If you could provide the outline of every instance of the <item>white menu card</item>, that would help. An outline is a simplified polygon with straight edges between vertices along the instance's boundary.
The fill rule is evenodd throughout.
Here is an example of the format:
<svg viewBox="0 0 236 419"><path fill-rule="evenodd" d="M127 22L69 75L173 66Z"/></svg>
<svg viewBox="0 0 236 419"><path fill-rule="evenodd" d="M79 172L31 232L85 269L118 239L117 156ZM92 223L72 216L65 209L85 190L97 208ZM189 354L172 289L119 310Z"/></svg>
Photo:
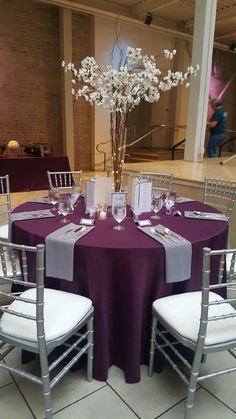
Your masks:
<svg viewBox="0 0 236 419"><path fill-rule="evenodd" d="M114 206L118 205L121 206L126 206L127 200L127 194L124 192L114 192L116 193L112 193L111 197L112 213L113 211Z"/></svg>
<svg viewBox="0 0 236 419"><path fill-rule="evenodd" d="M96 207L97 207L99 203L106 203L109 205L111 204L112 184L113 180L112 177L97 177L95 178L94 189L94 203Z"/></svg>
<svg viewBox="0 0 236 419"><path fill-rule="evenodd" d="M94 194L94 186L95 182L93 181L87 180L86 183L86 204L85 213L87 214L91 211L95 211Z"/></svg>
<svg viewBox="0 0 236 419"><path fill-rule="evenodd" d="M147 182L139 181L134 185L133 196L133 201L132 206L134 214L140 214L144 212L150 212L151 210L152 187L152 182Z"/></svg>

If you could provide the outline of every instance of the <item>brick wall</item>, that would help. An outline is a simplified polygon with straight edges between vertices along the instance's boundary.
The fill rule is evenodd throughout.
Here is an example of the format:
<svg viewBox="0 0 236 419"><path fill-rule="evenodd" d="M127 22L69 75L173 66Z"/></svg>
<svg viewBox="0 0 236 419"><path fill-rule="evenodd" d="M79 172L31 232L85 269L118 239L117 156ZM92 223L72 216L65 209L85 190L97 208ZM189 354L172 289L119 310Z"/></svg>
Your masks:
<svg viewBox="0 0 236 419"><path fill-rule="evenodd" d="M91 105L82 98L74 102L74 120L75 160L75 169L91 170ZM90 18L89 16L73 13L72 18L72 43L73 55L72 59L76 67L80 67L81 60L90 54Z"/></svg>
<svg viewBox="0 0 236 419"><path fill-rule="evenodd" d="M1 89L0 110L0 140L4 142L14 138L22 143L35 142L48 142L52 145L55 152L62 152L61 125L61 103L59 61L59 14L57 8L45 6L29 0L22 1L14 0L0 0L0 85Z"/></svg>
<svg viewBox="0 0 236 419"><path fill-rule="evenodd" d="M61 102L61 83L60 79L61 67L59 36L59 8L43 4L30 0L0 0L0 89L1 93L0 100L0 142L6 143L12 139L16 139L22 144L32 142L47 142L52 146L55 153L62 153ZM76 168L90 169L90 106L83 102L74 105ZM77 64L89 53L89 17L76 14L73 14L73 58Z"/></svg>

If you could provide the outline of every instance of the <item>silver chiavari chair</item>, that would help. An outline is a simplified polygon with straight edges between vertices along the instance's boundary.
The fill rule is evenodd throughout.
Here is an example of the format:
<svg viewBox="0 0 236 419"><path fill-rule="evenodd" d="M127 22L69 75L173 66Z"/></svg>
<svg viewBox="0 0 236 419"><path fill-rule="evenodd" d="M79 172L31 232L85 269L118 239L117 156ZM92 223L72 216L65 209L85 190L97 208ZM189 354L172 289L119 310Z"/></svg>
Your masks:
<svg viewBox="0 0 236 419"><path fill-rule="evenodd" d="M172 174L168 174L152 172L143 172L143 171L139 173L140 178L145 178L152 182L152 185L154 189L156 188L161 189L165 192L166 191L171 190L173 181L173 176Z"/></svg>
<svg viewBox="0 0 236 419"><path fill-rule="evenodd" d="M9 225L11 209L11 199L10 192L9 175L5 175L0 177L0 240L4 240L7 242L9 238Z"/></svg>
<svg viewBox="0 0 236 419"><path fill-rule="evenodd" d="M206 176L204 184L204 197L203 201L207 204L212 205L224 213L229 220L231 215L235 200L236 200L236 182L214 178L210 178Z"/></svg>
<svg viewBox="0 0 236 419"><path fill-rule="evenodd" d="M49 189L56 188L62 189L66 189L70 188L74 185L81 185L82 181L83 173L82 169L78 171L71 171L57 172L47 171L48 181L49 185Z"/></svg>
<svg viewBox="0 0 236 419"><path fill-rule="evenodd" d="M1 295L10 299L8 306L1 306L0 309L3 314L0 319L0 368L22 377L42 386L46 419L52 419L51 392L55 385L83 355L87 353L87 380L92 382L93 366L93 308L92 301L85 297L67 292L44 288L44 259L45 247L42 243L34 247L24 246L0 242L0 258L4 281L22 286L24 290L20 293L8 293L0 292ZM20 348L39 355L40 375L33 374L11 364L11 357L5 357L15 348ZM22 276L17 275L15 251L19 252L22 268ZM6 249L11 258L11 264L13 276L9 276L5 261ZM29 274L28 265L29 260L34 260L36 264L32 279ZM54 351L53 362L49 364L48 356L53 350L60 346L60 351Z"/></svg>
<svg viewBox="0 0 236 419"><path fill-rule="evenodd" d="M194 399L196 389L198 383L205 379L232 372L236 372L236 365L206 374L200 374L200 368L201 362L206 361L207 354L223 351L227 351L236 359L236 354L234 350L236 347L236 311L232 304L236 303L236 298L224 298L220 296L221 292L225 293L225 291L234 287L232 281L227 282L223 282L223 275L225 268L226 256L230 254L231 261L229 275L232 277L236 258L236 249L212 250L208 248L203 248L203 255L202 291L196 292L189 292L170 296L158 299L154 301L152 309L153 315L150 350L149 367L148 373L151 377L153 370L155 350L160 351L183 380L188 387L184 419L189 419ZM194 357L192 363L185 357L186 353L180 352L178 343L194 351ZM211 271L211 267L215 263L219 264L217 283L213 285L210 277ZM176 359L182 362L185 368L180 368L179 364L176 363Z"/></svg>

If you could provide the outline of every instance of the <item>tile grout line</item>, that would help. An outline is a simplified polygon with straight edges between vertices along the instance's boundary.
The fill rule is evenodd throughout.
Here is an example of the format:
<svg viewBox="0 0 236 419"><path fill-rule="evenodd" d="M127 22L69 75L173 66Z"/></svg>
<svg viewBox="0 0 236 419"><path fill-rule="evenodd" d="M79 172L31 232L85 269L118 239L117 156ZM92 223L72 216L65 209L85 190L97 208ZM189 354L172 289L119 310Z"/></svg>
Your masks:
<svg viewBox="0 0 236 419"><path fill-rule="evenodd" d="M138 419L142 419L133 409L121 396L106 380L108 387L112 388L111 389L121 400L135 415Z"/></svg>
<svg viewBox="0 0 236 419"><path fill-rule="evenodd" d="M16 386L26 405L31 413L33 418L36 419L37 419L37 418L34 413L27 401L27 400L24 395L24 394L14 377L10 371L10 375L11 375Z"/></svg>
<svg viewBox="0 0 236 419"><path fill-rule="evenodd" d="M72 402L60 409L54 412L53 411L53 416L71 406L72 406L77 403L84 399L85 399L98 392L102 389L108 386L107 385L106 383L105 385L104 385L98 389L93 391L90 393L78 399L73 402Z"/></svg>
<svg viewBox="0 0 236 419"><path fill-rule="evenodd" d="M236 410L235 410L229 406L217 396L212 393L212 392L202 385L201 384L201 388L205 390L207 392L222 404L234 413L236 413Z"/></svg>

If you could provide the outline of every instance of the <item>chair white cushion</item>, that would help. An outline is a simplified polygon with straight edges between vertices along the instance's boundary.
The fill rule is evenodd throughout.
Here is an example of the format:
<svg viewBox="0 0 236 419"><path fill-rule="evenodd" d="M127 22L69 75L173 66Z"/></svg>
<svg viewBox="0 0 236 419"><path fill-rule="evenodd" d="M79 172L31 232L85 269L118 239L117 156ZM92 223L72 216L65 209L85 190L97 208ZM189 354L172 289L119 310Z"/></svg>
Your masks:
<svg viewBox="0 0 236 419"><path fill-rule="evenodd" d="M82 296L66 292L44 288L44 317L45 335L46 341L51 341L64 335L75 327L77 323L83 319L92 306L91 300ZM0 328L3 333L19 338L35 342L37 340L36 321L26 319L5 313L4 313L0 321ZM36 305L15 300L9 307L12 310L26 314L35 315L36 311ZM35 299L36 295L36 288L25 290L20 296L31 299Z"/></svg>
<svg viewBox="0 0 236 419"><path fill-rule="evenodd" d="M8 224L3 224L5 225L1 225L0 228L0 240L4 240L8 241Z"/></svg>
<svg viewBox="0 0 236 419"><path fill-rule="evenodd" d="M201 303L201 292L190 292L157 299L153 304L153 309L168 325L183 337L195 342L197 341L200 323ZM208 324L205 342L205 346L208 346L236 340L236 318L229 318L229 319L214 321L210 321ZM228 303L209 307L209 317L232 313L236 313L235 309ZM221 300L224 298L213 292L209 292L209 301Z"/></svg>

